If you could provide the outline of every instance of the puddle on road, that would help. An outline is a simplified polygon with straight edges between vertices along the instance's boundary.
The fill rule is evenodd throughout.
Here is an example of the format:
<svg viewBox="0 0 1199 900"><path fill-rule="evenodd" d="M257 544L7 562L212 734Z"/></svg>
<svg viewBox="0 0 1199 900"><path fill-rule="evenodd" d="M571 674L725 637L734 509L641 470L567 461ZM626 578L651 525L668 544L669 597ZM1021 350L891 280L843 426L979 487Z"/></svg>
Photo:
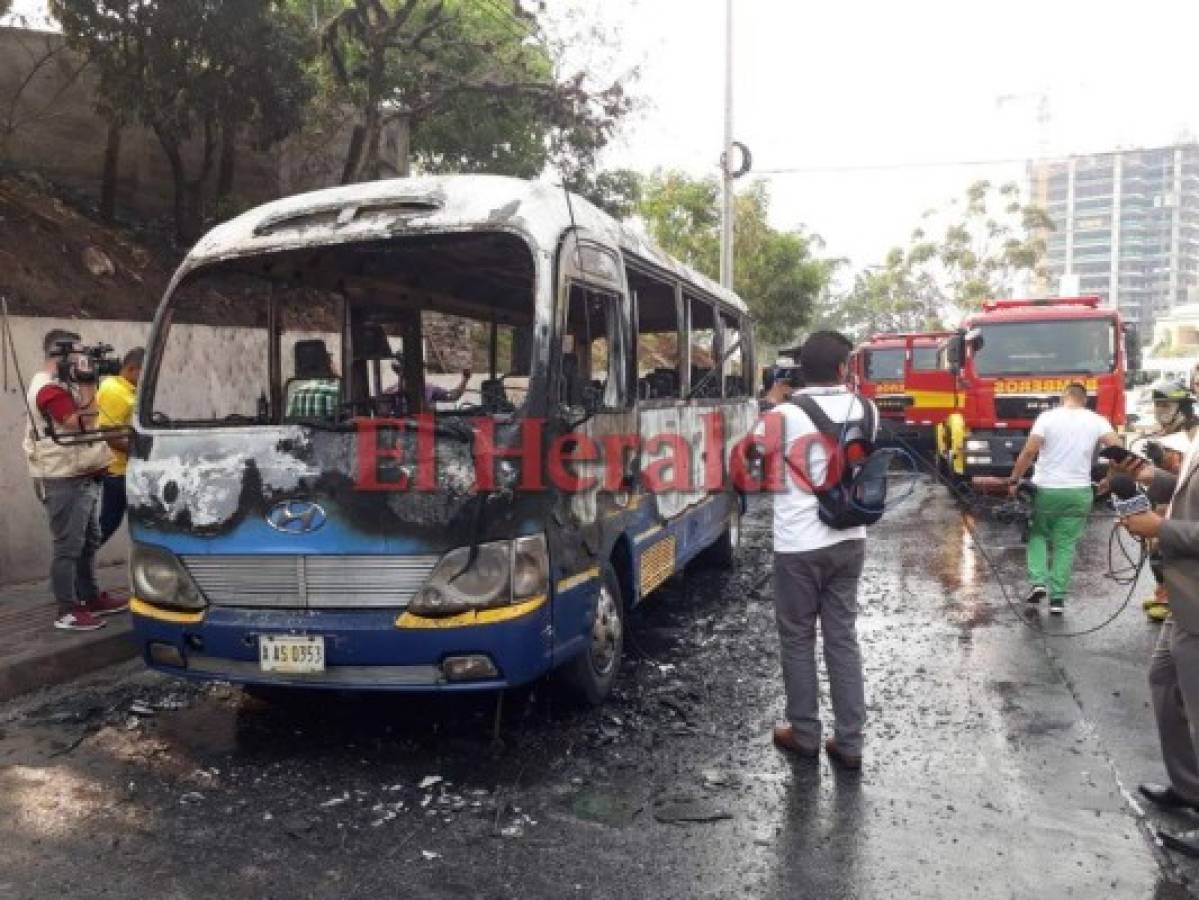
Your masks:
<svg viewBox="0 0 1199 900"><path fill-rule="evenodd" d="M570 813L576 818L615 828L623 828L631 824L634 820L645 808L645 803L639 798L627 793L605 788L593 788L582 790L570 798L567 805Z"/></svg>

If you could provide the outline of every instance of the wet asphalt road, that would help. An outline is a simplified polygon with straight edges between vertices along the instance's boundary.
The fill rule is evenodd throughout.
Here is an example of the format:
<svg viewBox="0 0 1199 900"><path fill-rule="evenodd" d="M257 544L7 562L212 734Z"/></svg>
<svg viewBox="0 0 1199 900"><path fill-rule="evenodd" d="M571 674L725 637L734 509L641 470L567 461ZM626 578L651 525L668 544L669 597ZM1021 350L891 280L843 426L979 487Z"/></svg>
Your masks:
<svg viewBox="0 0 1199 900"><path fill-rule="evenodd" d="M956 512L939 488L926 484L872 532L860 618L870 711L866 768L860 777L785 758L769 745L768 730L782 708L769 589L769 511L757 506L747 521L742 566L732 575L697 569L674 579L635 616L618 696L600 711L573 710L550 684L506 699L500 743L491 743L494 704L488 699L424 700L318 694L267 703L226 687L201 688L168 681L131 664L82 683L0 708L0 897L573 897L991 897L1170 898L1191 896L1182 882L1199 871L1151 843L1153 826L1186 826L1183 816L1147 816L1132 798L1137 780L1161 776L1144 672L1154 633L1135 604L1110 627L1085 638L1047 641L1009 611ZM1126 591L1103 579L1108 522L1095 521L1083 552L1076 596L1064 622L1044 623L1057 631L1096 625L1118 606ZM981 520L978 533L1013 580L1021 570L1014 529Z"/></svg>

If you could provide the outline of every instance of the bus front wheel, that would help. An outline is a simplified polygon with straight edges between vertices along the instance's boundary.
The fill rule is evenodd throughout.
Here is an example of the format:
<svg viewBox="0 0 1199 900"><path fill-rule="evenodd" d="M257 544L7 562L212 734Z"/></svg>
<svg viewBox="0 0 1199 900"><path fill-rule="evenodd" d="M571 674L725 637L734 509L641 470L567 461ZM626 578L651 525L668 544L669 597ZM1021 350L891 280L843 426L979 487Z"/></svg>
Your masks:
<svg viewBox="0 0 1199 900"><path fill-rule="evenodd" d="M564 671L565 680L572 693L581 701L592 706L599 706L610 694L619 670L623 651L624 619L624 601L619 581L611 564L604 564L600 588L595 603L595 612L586 649L567 665Z"/></svg>
<svg viewBox="0 0 1199 900"><path fill-rule="evenodd" d="M737 563L737 556L741 542L741 521L740 498L736 498L725 529L720 536L704 553L707 562L716 568L727 569L735 568Z"/></svg>

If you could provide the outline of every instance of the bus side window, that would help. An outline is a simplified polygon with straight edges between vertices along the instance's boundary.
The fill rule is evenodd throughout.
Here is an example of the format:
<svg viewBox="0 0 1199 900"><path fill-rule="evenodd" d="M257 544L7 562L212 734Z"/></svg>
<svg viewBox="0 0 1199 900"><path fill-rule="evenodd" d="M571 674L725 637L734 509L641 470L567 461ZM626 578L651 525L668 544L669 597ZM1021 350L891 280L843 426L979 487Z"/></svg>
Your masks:
<svg viewBox="0 0 1199 900"><path fill-rule="evenodd" d="M691 396L701 398L719 398L721 394L721 380L718 373L713 373L713 369L719 362L720 351L717 345L716 319L712 304L692 297L687 297L689 316L688 336Z"/></svg>
<svg viewBox="0 0 1199 900"><path fill-rule="evenodd" d="M744 339L738 318L723 312L720 315L723 328L722 354L726 355L724 366L724 398L737 399L749 397L749 390L745 374L745 349L742 343Z"/></svg>
<svg viewBox="0 0 1199 900"><path fill-rule="evenodd" d="M626 404L621 351L622 339L620 298L615 295L595 291L573 284L570 294L566 327L563 337L558 401L569 406L600 407L610 409L623 408Z"/></svg>
<svg viewBox="0 0 1199 900"><path fill-rule="evenodd" d="M638 270L629 268L627 272L629 287L636 298L637 318L636 351L637 396L643 400L679 399L682 395L680 324L677 293L674 284L645 274Z"/></svg>

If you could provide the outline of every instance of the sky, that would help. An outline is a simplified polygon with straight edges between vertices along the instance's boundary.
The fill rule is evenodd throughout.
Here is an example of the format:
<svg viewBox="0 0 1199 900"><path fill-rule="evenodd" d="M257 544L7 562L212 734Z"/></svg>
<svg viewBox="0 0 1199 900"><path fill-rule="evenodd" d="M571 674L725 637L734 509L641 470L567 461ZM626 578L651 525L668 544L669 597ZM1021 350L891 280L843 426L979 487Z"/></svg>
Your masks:
<svg viewBox="0 0 1199 900"><path fill-rule="evenodd" d="M890 247L904 243L926 210L943 207L976 178L1024 181L1025 165L961 166L927 164L959 161L1026 160L1044 152L1055 155L1164 144L1199 133L1199 75L1193 64L1199 41L1199 5L1179 0L1141 0L1137 4L1064 0L1005 0L1001 3L873 0L803 3L792 0L734 0L736 138L751 147L756 171L801 167L810 171L770 176L773 225L784 228L803 226L825 238L827 255L848 257L856 268L880 262ZM725 1L721 0L547 0L551 16L567 20L572 12L599 23L618 38L612 59L578 46L571 56L581 65L597 67L596 77L622 77L637 66L641 76L629 85L644 106L605 157L606 166L641 169L676 168L698 175L716 173L723 132ZM15 10L37 11L43 0L15 0ZM1048 102L1048 125L1037 122L1042 96Z"/></svg>
<svg viewBox="0 0 1199 900"><path fill-rule="evenodd" d="M1199 5L1151 0L1128 4L1025 0L997 2L795 2L791 0L734 0L736 138L752 148L755 170L890 165L871 171L819 171L770 176L773 223L780 228L802 225L824 237L829 255L846 256L858 267L879 262L891 246L904 243L925 210L943 206L978 177L1024 182L1025 165L906 167L910 163L1031 158L1043 151L1053 155L1166 144L1199 131L1199 74L1194 66ZM723 132L724 0L588 0L575 3L620 30L623 61L641 64L641 77L632 87L649 105L608 156L608 163L646 170L663 165L697 174L716 173ZM1049 102L1047 128L1037 121L1042 95Z"/></svg>

